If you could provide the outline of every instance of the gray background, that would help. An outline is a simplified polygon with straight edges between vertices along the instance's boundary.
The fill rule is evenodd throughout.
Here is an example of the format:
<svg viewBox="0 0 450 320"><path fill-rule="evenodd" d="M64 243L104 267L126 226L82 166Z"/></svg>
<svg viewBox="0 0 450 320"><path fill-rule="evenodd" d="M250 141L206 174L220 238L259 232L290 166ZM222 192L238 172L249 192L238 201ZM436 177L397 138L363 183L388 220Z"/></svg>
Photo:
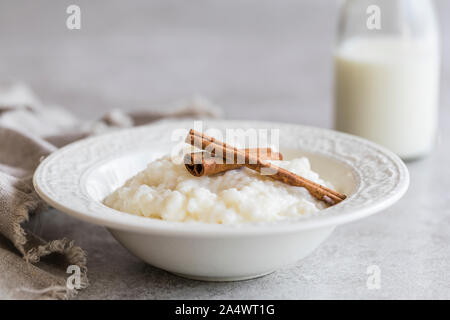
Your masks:
<svg viewBox="0 0 450 320"><path fill-rule="evenodd" d="M0 80L20 80L30 84L44 102L61 104L82 118L93 119L113 108L129 110L156 107L201 93L225 109L226 118L273 120L328 127L332 126L332 52L338 8L336 1L262 0L55 1L46 0L34 1L0 1ZM130 255L102 228L77 221L58 212L48 212L39 218L39 233L48 238L67 236L87 250L91 286L79 294L80 299L107 298L263 298L338 298L450 298L450 193L450 129L450 1L435 1L440 17L443 45L443 58L440 133L435 151L425 160L408 164L411 174L411 186L406 196L393 207L375 216L338 228L326 243L301 262L259 279L232 283L207 283L182 279L147 265ZM72 3L80 5L82 12L82 30L72 31L65 29L66 7ZM373 263L381 268L381 290L366 289L366 268Z"/></svg>

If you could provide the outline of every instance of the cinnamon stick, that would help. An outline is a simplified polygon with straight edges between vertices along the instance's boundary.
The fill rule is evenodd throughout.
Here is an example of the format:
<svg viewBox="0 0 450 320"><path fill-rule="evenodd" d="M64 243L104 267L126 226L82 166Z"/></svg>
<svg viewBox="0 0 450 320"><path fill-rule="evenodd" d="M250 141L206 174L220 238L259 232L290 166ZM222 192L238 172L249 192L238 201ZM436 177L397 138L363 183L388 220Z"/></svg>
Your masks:
<svg viewBox="0 0 450 320"><path fill-rule="evenodd" d="M204 134L191 129L185 141L214 155L217 153L221 154L224 160L229 159L234 159L234 161L245 159L245 166L260 173L264 173L268 172L270 177L274 179L293 186L305 187L314 197L331 205L337 204L346 198L345 195L330 189L286 170L261 159L245 153L234 147L226 144Z"/></svg>
<svg viewBox="0 0 450 320"><path fill-rule="evenodd" d="M185 155L184 161L186 168L191 174L197 177L212 175L230 170L237 169L246 165L236 162L228 163L220 159L222 161L218 161L218 159L202 152L196 152ZM272 151L272 148L254 148L250 149L241 149L244 153L260 158L264 160L282 160L283 158L281 153Z"/></svg>

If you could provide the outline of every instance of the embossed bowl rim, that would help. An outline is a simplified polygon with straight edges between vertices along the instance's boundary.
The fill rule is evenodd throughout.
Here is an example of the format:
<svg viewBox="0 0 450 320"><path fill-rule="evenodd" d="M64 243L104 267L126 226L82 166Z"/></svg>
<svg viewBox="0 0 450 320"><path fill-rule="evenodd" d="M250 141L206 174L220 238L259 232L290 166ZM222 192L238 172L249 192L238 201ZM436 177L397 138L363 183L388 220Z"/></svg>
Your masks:
<svg viewBox="0 0 450 320"><path fill-rule="evenodd" d="M143 233L180 235L200 237L205 236L211 237L226 236L273 234L335 226L356 220L378 212L392 205L404 195L409 185L409 174L407 168L400 158L385 148L361 138L351 135L327 129L284 123L253 121L205 120L205 128L211 127L223 130L227 128L255 128L280 129L280 143L288 141L289 145L302 150L322 155L344 163L349 166L359 181L356 191L347 199L341 203L312 215L293 220L276 222L223 225L194 222L172 222L133 215L112 209L93 199L86 191L85 180L81 178L91 167L107 159L153 143L169 140L170 132L177 128L193 128L193 120L174 121L164 120L151 125L127 129L85 139L68 145L56 151L43 160L35 172L33 182L37 193L48 203L55 208L81 220L115 229ZM378 176L373 173L385 173Z"/></svg>

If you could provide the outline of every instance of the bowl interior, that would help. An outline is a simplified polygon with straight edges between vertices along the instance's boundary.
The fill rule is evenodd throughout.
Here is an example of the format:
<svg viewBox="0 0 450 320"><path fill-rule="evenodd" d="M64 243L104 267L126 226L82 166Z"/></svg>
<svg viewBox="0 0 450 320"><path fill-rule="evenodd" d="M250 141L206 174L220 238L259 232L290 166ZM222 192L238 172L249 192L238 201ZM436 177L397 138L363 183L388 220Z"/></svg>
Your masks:
<svg viewBox="0 0 450 320"><path fill-rule="evenodd" d="M166 145L159 148L152 148L152 150L137 150L128 154L111 159L106 160L92 167L83 177L86 190L90 197L95 201L102 202L105 197L124 184L127 180L146 167L147 164L170 152ZM288 149L281 149L284 159L288 160L304 156L308 157L311 163L312 169L318 173L325 180L330 181L337 190L349 196L357 189L358 184L358 180L357 176L349 166L344 163L332 158L320 154L310 153L300 150Z"/></svg>

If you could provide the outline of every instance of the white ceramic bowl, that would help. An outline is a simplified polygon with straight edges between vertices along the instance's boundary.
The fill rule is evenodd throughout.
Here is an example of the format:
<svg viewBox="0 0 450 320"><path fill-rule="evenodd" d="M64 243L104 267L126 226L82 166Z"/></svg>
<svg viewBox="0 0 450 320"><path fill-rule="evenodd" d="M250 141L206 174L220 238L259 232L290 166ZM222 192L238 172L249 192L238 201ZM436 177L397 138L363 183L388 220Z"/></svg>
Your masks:
<svg viewBox="0 0 450 320"><path fill-rule="evenodd" d="M233 226L199 223L181 223L164 221L132 215L114 210L102 204L104 198L153 160L170 152L175 142L171 141L171 136L175 129L193 127L193 121L164 121L153 125L116 132L83 140L69 145L52 154L41 163L34 175L34 185L39 195L52 206L76 218L106 227L119 242L138 257L152 265L189 278L220 281L247 279L270 273L278 268L295 262L307 255L329 236L336 226L379 212L399 200L406 191L409 183L409 176L406 166L396 155L377 145L357 137L329 130L288 124L265 122L207 121L204 130L208 128L241 128L245 130L252 128L280 129L280 148L286 159L302 155L309 156L313 167L325 180L329 180L339 191L348 195L348 199L315 215L285 222L249 224Z"/></svg>

